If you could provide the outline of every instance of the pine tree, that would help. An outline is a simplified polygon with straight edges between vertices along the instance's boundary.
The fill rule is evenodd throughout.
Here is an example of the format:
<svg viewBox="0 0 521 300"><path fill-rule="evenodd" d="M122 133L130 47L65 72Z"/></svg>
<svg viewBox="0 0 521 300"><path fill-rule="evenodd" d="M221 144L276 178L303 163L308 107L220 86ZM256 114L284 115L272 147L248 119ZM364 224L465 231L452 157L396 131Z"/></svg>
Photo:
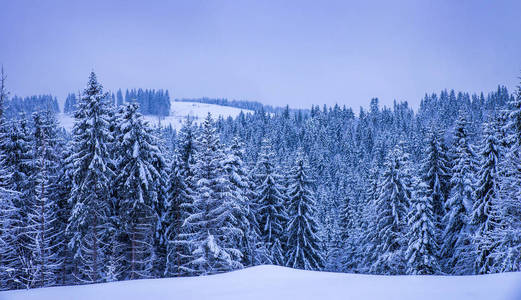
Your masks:
<svg viewBox="0 0 521 300"><path fill-rule="evenodd" d="M169 204L165 218L170 223L165 230L165 239L167 243L166 267L165 272L167 276L173 276L188 275L188 271L181 267L187 264L192 252L188 238L190 231L183 225L184 221L192 214L191 208L194 201L195 194L193 176L195 162L196 144L195 129L190 119L187 119L180 131L176 148L170 171L168 196L169 198Z"/></svg>
<svg viewBox="0 0 521 300"><path fill-rule="evenodd" d="M442 146L440 134L435 131L431 131L426 150L426 155L421 167L422 180L426 183L431 194L434 217L434 222L436 229L442 231L442 220L445 214L445 206L446 200L450 187L450 173L448 169L447 155ZM436 233L436 237L438 237L438 233Z"/></svg>
<svg viewBox="0 0 521 300"><path fill-rule="evenodd" d="M25 158L27 148L27 144L22 143L24 137L20 132L19 127L17 122L8 122L6 116L6 103L8 100L8 94L5 83L7 78L2 65L0 75L0 290L22 288L21 282L22 270L24 267L22 240L23 234L22 230L24 223L22 211L22 196L20 192L23 188L23 184L28 176Z"/></svg>
<svg viewBox="0 0 521 300"><path fill-rule="evenodd" d="M0 187L0 290L4 290L13 289L19 287L19 280L18 276L20 272L21 264L19 257L18 247L18 229L20 225L18 208L14 204L18 196L17 192ZM4 173L4 169L0 168L0 174Z"/></svg>
<svg viewBox="0 0 521 300"><path fill-rule="evenodd" d="M377 220L378 216L377 208L380 189L379 191L380 173L378 167L373 165L373 167L369 170L368 183L368 189L366 193L366 199L363 211L363 221L364 227L362 230L362 236L360 240L361 244L359 248L363 251L360 271L364 273L370 273L373 262L377 260L379 255L378 250L379 245L374 243L378 238L378 233L377 229L378 224Z"/></svg>
<svg viewBox="0 0 521 300"><path fill-rule="evenodd" d="M444 229L442 236L442 241L440 257L442 259L445 272L455 274L469 274L472 262L471 235L471 231L469 218L473 203L474 183L474 154L470 148L467 130L468 123L464 114L462 111L456 124L454 141L453 166L451 172L451 188L449 196L445 205L447 212L443 219Z"/></svg>
<svg viewBox="0 0 521 300"><path fill-rule="evenodd" d="M496 129L498 139L502 141L499 148L506 153L501 155L500 168L500 200L493 206L494 218L500 224L495 224L491 236L497 243L490 254L493 264L492 271L504 272L521 270L521 188L521 147L521 84L509 103L509 107L505 114L507 118L504 127Z"/></svg>
<svg viewBox="0 0 521 300"><path fill-rule="evenodd" d="M408 162L407 157L403 152L401 146L396 146L389 154L385 164L385 168L380 185L376 206L378 214L376 228L377 233L374 241L378 255L377 259L373 264L372 271L381 274L399 274L403 273L405 267L404 252L406 246L405 233L406 233L407 217L411 196L411 183L408 177Z"/></svg>
<svg viewBox="0 0 521 300"><path fill-rule="evenodd" d="M407 234L408 240L408 247L405 254L407 261L407 273L413 275L437 274L440 273L440 268L437 255L438 251L437 247L436 238L435 217L432 202L432 197L435 193L430 190L429 186L425 181L419 185L417 194L413 198L408 216L408 223L409 229Z"/></svg>
<svg viewBox="0 0 521 300"><path fill-rule="evenodd" d="M0 164L3 168L3 174L0 174L0 181L2 188L8 191L16 192L17 196L11 199L15 209L17 222L18 226L15 228L14 235L16 239L17 264L14 268L15 274L11 275L17 284L16 288L28 288L30 285L28 272L31 268L30 251L26 246L28 245L28 237L26 233L28 221L28 204L33 196L33 186L30 179L34 171L33 158L34 153L31 148L33 141L28 122L23 113L18 120L3 123L6 129L4 137L0 142L2 151Z"/></svg>
<svg viewBox="0 0 521 300"><path fill-rule="evenodd" d="M341 193L344 189L345 204L342 211L342 220L343 226L342 239L344 242L344 253L343 262L344 266L343 270L347 272L358 272L364 268L362 264L365 258L367 253L362 249L363 243L367 229L366 228L369 216L366 215L368 207L366 190L364 191L366 180L357 176L355 172L360 172L360 170L353 170L346 175L347 183L337 190Z"/></svg>
<svg viewBox="0 0 521 300"><path fill-rule="evenodd" d="M240 237L244 235L235 217L239 208L234 197L231 197L231 184L225 175L222 164L224 158L222 150L211 115L209 113L202 126L202 130L198 142L198 151L196 155L196 163L194 167L194 179L196 191L195 199L191 206L191 215L185 220L183 225L190 231L188 235L192 250L190 259L186 265L182 266L189 274L197 275L212 274L242 268L241 260L243 255L239 248Z"/></svg>
<svg viewBox="0 0 521 300"><path fill-rule="evenodd" d="M160 190L159 179L162 175L155 165L157 159L163 160L156 137L152 134L152 130L147 126L138 110L138 104L128 104L123 108L122 113L118 116L119 124L118 136L116 138L116 148L119 155L117 166L118 174L116 178L116 184L118 188L119 217L124 228L124 232L128 243L125 248L125 260L130 269L128 277L134 279L151 277L154 256L153 239L158 217L154 208L158 205Z"/></svg>
<svg viewBox="0 0 521 300"><path fill-rule="evenodd" d="M67 230L72 236L70 243L78 266L76 277L83 282L98 282L102 280L107 256L108 232L110 227L111 205L111 184L115 173L110 169L111 157L109 146L113 138L109 131L108 105L102 91L102 87L96 79L96 75L92 72L82 98L75 114L76 121L73 130L73 151L74 177L70 200L73 206Z"/></svg>
<svg viewBox="0 0 521 300"><path fill-rule="evenodd" d="M274 154L271 148L270 141L264 138L261 148L257 164L255 170L254 178L256 186L255 191L256 197L255 201L258 208L258 220L261 233L266 248L268 252L268 259L265 263L279 265L284 265L285 260L281 242L284 236L284 229L288 219L283 206L284 202L284 196L281 191L280 176L276 171L274 164Z"/></svg>
<svg viewBox="0 0 521 300"><path fill-rule="evenodd" d="M57 231L61 234L57 237L61 239L61 242L56 250L59 254L58 255L64 260L62 264L61 269L57 278L57 284L60 285L72 284L74 282L73 271L75 267L71 250L69 247L69 242L71 239L71 233L66 231L72 207L69 201L73 183L73 175L74 167L72 159L72 153L71 144L67 143L63 148L60 154L60 159L61 163L58 171L56 189L55 195L57 204L57 209L56 213L57 219Z"/></svg>
<svg viewBox="0 0 521 300"><path fill-rule="evenodd" d="M317 234L316 207L314 192L312 189L312 182L309 177L308 172L309 167L301 149L297 154L294 166L291 171L289 180L290 184L289 189L289 221L287 227L287 245L286 266L299 269L314 270L320 270L323 266L323 259L320 247L320 240Z"/></svg>
<svg viewBox="0 0 521 300"><path fill-rule="evenodd" d="M63 241L59 236L57 214L56 189L57 172L59 165L58 147L59 143L57 132L57 122L51 110L46 112L33 114L34 130L34 172L29 179L33 189L32 196L27 204L28 210L26 234L28 239L26 247L30 253L31 266L28 280L32 287L42 287L54 285L56 281L56 277L62 263L62 259L57 250Z"/></svg>
<svg viewBox="0 0 521 300"><path fill-rule="evenodd" d="M252 266L256 264L257 257L263 255L263 248L261 243L260 232L258 225L257 218L255 214L256 210L252 204L253 196L251 192L252 186L249 176L249 172L243 161L244 154L243 145L237 137L234 137L230 146L225 152L226 157L223 163L224 170L228 180L231 184L231 196L235 199L237 206L236 215L234 216L237 220L240 228L244 234L239 240L240 249L243 254L243 265L248 266Z"/></svg>
<svg viewBox="0 0 521 300"><path fill-rule="evenodd" d="M495 135L495 130L492 123L487 123L485 130L485 139L482 147L481 154L480 169L478 173L478 181L476 185L475 195L475 199L471 216L471 222L475 227L475 231L473 236L476 255L476 260L474 266L476 273L482 274L489 273L493 263L490 254L495 246L495 241L491 238L491 234L497 225L499 220L495 219L495 209L499 200L500 186L500 181L498 171L498 156L497 141Z"/></svg>
<svg viewBox="0 0 521 300"><path fill-rule="evenodd" d="M158 219L156 225L154 236L154 262L152 275L156 278L165 276L167 257L167 238L166 231L170 224L171 220L168 219L169 199L169 170L170 164L164 154L168 151L161 137L161 133L160 129L156 129L154 133L157 147L160 151L155 151L151 153L152 165L160 175L154 179L154 185L156 188L157 196L157 200L153 208Z"/></svg>

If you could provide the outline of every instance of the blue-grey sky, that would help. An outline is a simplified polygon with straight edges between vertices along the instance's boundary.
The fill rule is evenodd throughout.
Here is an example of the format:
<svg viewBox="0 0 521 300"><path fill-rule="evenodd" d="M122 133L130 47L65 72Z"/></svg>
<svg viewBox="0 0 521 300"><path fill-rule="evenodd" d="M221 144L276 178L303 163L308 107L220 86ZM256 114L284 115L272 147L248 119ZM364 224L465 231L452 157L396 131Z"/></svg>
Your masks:
<svg viewBox="0 0 521 300"><path fill-rule="evenodd" d="M416 108L422 95L446 88L473 92L493 90L500 83L513 90L521 73L521 1L450 0L414 1L181 1L54 1L0 0L0 60L8 74L8 88L11 93L24 96L39 93L53 93L62 100L67 93L84 88L90 71L95 70L106 89L114 90L118 88L167 88L175 98L208 96L255 100L268 104L308 107L312 104L345 104L352 107L367 106L371 97L379 97L382 104L391 104L394 99L408 101Z"/></svg>

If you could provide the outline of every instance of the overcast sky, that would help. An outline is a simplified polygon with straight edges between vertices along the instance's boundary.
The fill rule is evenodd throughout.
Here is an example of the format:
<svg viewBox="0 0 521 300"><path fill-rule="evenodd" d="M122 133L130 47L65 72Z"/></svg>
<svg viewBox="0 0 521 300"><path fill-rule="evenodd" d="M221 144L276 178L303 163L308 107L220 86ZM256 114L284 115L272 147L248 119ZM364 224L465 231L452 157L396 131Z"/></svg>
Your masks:
<svg viewBox="0 0 521 300"><path fill-rule="evenodd" d="M511 91L517 84L521 71L521 1L464 1L460 0L412 1L111 1L50 1L0 0L0 61L8 74L8 88L11 93L23 96L41 93L52 93L62 100L66 94L84 88L90 71L95 71L105 88L114 91L118 88L166 88L174 98L211 97L254 100L273 105L289 104L294 107L308 107L312 104L345 104L352 107L367 106L371 98L378 97L383 104L391 104L393 100L406 100L415 107L426 92L437 92L444 88L473 92L494 90L498 84L506 85Z"/></svg>

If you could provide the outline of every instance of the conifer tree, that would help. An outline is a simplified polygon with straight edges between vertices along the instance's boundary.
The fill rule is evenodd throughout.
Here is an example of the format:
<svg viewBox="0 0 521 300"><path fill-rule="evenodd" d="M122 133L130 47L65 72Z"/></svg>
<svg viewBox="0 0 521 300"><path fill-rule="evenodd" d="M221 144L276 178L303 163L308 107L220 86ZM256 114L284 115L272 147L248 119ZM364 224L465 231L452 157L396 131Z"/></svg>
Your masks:
<svg viewBox="0 0 521 300"><path fill-rule="evenodd" d="M166 232L171 220L168 219L169 195L169 168L170 164L163 153L168 153L165 144L161 138L161 133L158 128L154 133L156 144L159 151L155 151L151 153L152 164L159 174L159 176L154 179L154 185L156 188L157 196L157 200L153 208L158 219L156 225L154 236L154 254L153 277L162 277L165 275L167 254L167 245Z"/></svg>
<svg viewBox="0 0 521 300"><path fill-rule="evenodd" d="M154 255L153 241L158 217L154 208L158 205L160 190L159 179L162 174L155 164L157 159L164 160L161 155L157 140L139 112L137 104L127 104L118 117L119 128L116 140L116 148L119 155L117 166L118 174L116 178L116 183L118 187L119 217L129 244L125 245L125 260L129 268L129 278L134 279L151 277Z"/></svg>
<svg viewBox="0 0 521 300"><path fill-rule="evenodd" d="M381 274L400 274L404 272L405 264L404 252L406 245L405 233L407 232L407 215L411 198L411 180L408 176L408 162L407 157L402 150L402 146L396 146L388 155L385 165L376 205L378 215L377 219L375 240L373 242L376 246L376 250L378 257L372 266L372 271Z"/></svg>
<svg viewBox="0 0 521 300"><path fill-rule="evenodd" d="M257 257L263 255L263 249L260 236L260 231L255 213L256 211L252 202L253 198L251 193L252 185L247 168L243 161L244 154L243 145L237 137L234 137L230 145L226 150L226 157L223 163L223 168L228 180L231 184L231 196L235 199L237 206L236 215L234 216L237 220L240 228L245 234L239 238L240 249L243 254L243 265L248 266L252 266L256 264Z"/></svg>
<svg viewBox="0 0 521 300"><path fill-rule="evenodd" d="M165 231L167 246L166 267L165 272L167 276L173 276L188 275L187 270L181 267L187 264L192 252L188 239L190 231L183 225L184 221L192 214L191 208L195 197L194 180L193 182L196 147L195 129L190 119L187 119L180 131L175 152L170 171L168 196L169 198L169 204L165 218L170 223Z"/></svg>
<svg viewBox="0 0 521 300"><path fill-rule="evenodd" d="M108 104L102 91L102 87L98 82L96 76L92 71L89 77L88 84L79 103L75 116L76 121L73 130L73 153L72 158L74 166L73 179L73 186L70 197L70 201L73 206L67 230L71 235L70 245L78 264L76 276L81 282L98 282L102 280L107 258L108 232L111 226L110 219L111 213L111 185L115 173L109 168L112 162L109 146L113 139L109 130Z"/></svg>
<svg viewBox="0 0 521 300"><path fill-rule="evenodd" d="M312 182L308 175L309 167L301 149L297 154L295 163L290 173L288 194L289 198L289 221L287 227L287 243L286 266L299 269L314 270L320 270L323 266L323 259L320 247L320 240L317 234L318 226L316 219L316 206L314 192L312 189Z"/></svg>
<svg viewBox="0 0 521 300"><path fill-rule="evenodd" d="M255 170L254 178L256 186L255 191L256 197L255 201L258 208L258 220L261 233L266 248L268 252L268 259L265 263L279 265L284 265L284 257L281 241L284 237L284 229L288 219L284 209L284 196L281 191L283 189L280 184L281 179L274 166L274 155L269 140L263 139L261 148L257 164Z"/></svg>
<svg viewBox="0 0 521 300"><path fill-rule="evenodd" d="M71 284L75 281L73 276L75 265L71 249L69 247L69 242L71 239L71 233L66 231L67 226L72 207L69 201L73 183L73 175L74 167L72 159L72 151L71 144L67 143L62 149L60 156L61 163L58 171L56 189L55 195L57 204L57 210L56 214L57 218L57 231L60 232L58 238L61 238L61 242L56 250L63 261L60 272L57 276L57 284L62 285Z"/></svg>
<svg viewBox="0 0 521 300"><path fill-rule="evenodd" d="M439 274L440 270L437 254L438 252L436 240L436 235L435 220L432 202L432 198L433 193L426 182L421 182L411 202L410 210L408 216L408 225L409 227L407 235L408 239L408 247L405 254L407 261L407 273L413 275Z"/></svg>
<svg viewBox="0 0 521 300"><path fill-rule="evenodd" d="M211 116L209 113L203 124L198 143L198 151L196 155L196 163L194 167L194 179L196 192L194 201L191 206L191 215L185 220L183 225L190 231L189 240L192 250L191 256L187 264L181 267L190 274L197 275L211 274L242 268L241 260L243 255L239 248L239 242L243 233L236 218L238 207L235 197L231 197L231 184L225 175L222 164L224 157L220 142Z"/></svg>
<svg viewBox="0 0 521 300"><path fill-rule="evenodd" d="M26 247L30 253L31 266L28 280L32 287L42 287L54 285L56 281L56 277L63 260L59 255L58 249L63 241L58 230L59 226L57 217L56 186L57 172L59 165L58 147L59 143L57 135L57 122L52 112L33 113L34 132L34 171L29 179L33 189L32 196L27 204L28 210L26 234L28 239Z"/></svg>
<svg viewBox="0 0 521 300"><path fill-rule="evenodd" d="M449 196L445 205L447 212L443 219L444 229L442 236L442 241L440 259L442 259L445 272L455 274L467 274L470 272L472 261L471 231L469 218L472 209L474 193L474 154L469 144L469 139L467 130L468 124L465 113L461 112L455 128L453 160L453 166L451 172L451 188Z"/></svg>
<svg viewBox="0 0 521 300"><path fill-rule="evenodd" d="M19 258L18 245L18 228L23 224L20 224L18 208L14 204L18 196L17 192L0 187L0 290L4 290L13 289L19 287L18 278L22 264ZM0 174L3 174L4 169L0 168Z"/></svg>
<svg viewBox="0 0 521 300"><path fill-rule="evenodd" d="M12 276L17 284L16 288L26 288L30 287L29 276L29 271L31 268L31 253L27 246L28 242L27 228L29 203L34 191L31 177L34 171L33 157L34 153L32 148L33 142L33 137L25 114L21 113L19 119L4 123L6 130L6 138L2 139L1 144L2 152L0 164L4 167L0 179L1 186L8 191L16 192L16 197L11 198L12 203L15 207L17 223L18 225L15 229L14 235L16 239L16 251L18 256L17 265Z"/></svg>
<svg viewBox="0 0 521 300"><path fill-rule="evenodd" d="M500 193L500 180L498 172L498 157L499 157L497 140L495 136L496 132L492 122L486 124L485 133L481 154L480 168L478 174L478 179L475 192L475 199L471 216L471 222L475 229L473 237L476 256L476 260L474 264L475 272L481 274L490 273L493 262L490 253L496 245L496 241L491 237L494 227L498 225L499 220L496 219L497 213L495 209L497 210Z"/></svg>
<svg viewBox="0 0 521 300"><path fill-rule="evenodd" d="M440 134L436 131L432 131L428 139L428 143L426 149L426 156L423 161L421 170L422 180L428 185L428 190L431 194L434 217L434 223L437 230L442 230L442 219L445 214L445 203L450 187L450 174L448 168L447 155L442 147ZM438 237L438 233L436 233L436 237Z"/></svg>
<svg viewBox="0 0 521 300"><path fill-rule="evenodd" d="M374 166L369 170L368 183L368 189L365 204L363 221L365 226L362 231L363 235L360 241L363 244L359 247L364 254L361 261L362 267L360 267L360 271L366 273L370 272L373 262L377 260L379 255L378 250L378 244L372 242L377 240L378 233L376 229L378 225L377 219L378 215L377 211L379 194L380 173L378 167Z"/></svg>
<svg viewBox="0 0 521 300"><path fill-rule="evenodd" d="M501 200L500 205L495 211L500 216L499 220L500 224L494 227L493 236L497 242L497 247L495 247L491 255L494 260L493 271L504 272L521 270L521 217L521 175L521 85L519 85L514 97L509 101L509 108L506 113L507 117L507 121L504 128L499 128L498 137L506 136L503 140L502 150L506 152L502 157L502 161L500 162L501 172L500 196Z"/></svg>

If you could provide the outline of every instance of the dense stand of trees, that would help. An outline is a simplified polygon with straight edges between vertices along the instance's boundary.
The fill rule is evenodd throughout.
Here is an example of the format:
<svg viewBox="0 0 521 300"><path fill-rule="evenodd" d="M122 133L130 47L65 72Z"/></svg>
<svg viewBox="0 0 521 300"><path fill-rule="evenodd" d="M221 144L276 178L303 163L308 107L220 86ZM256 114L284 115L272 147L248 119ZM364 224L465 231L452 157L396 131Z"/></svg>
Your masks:
<svg viewBox="0 0 521 300"><path fill-rule="evenodd" d="M39 111L46 111L48 110L56 113L60 111L57 98L50 95L35 95L37 96L24 97L24 98L16 96L9 98L6 97L3 109L4 109L7 118L18 118L20 114L30 115L32 112Z"/></svg>
<svg viewBox="0 0 521 300"><path fill-rule="evenodd" d="M139 104L138 108L140 113L161 116L168 116L170 112L171 102L168 90L140 89L133 89L129 90L127 89L124 95L121 89L118 89L116 93L104 94L108 102L113 106L121 106L128 103L135 103ZM77 110L80 96L74 93L69 93L64 104L64 113L73 114Z"/></svg>
<svg viewBox="0 0 521 300"><path fill-rule="evenodd" d="M77 119L71 133L60 130L51 107L39 108L31 115L13 118L4 111L7 95L2 72L0 96L0 283L1 289L12 289L133 279L213 274L260 264L274 264L303 269L379 274L479 274L521 270L521 87L512 96L503 86L487 96L443 91L440 95L426 95L417 114L404 103L395 103L392 108L379 107L377 98L371 101L369 110L361 109L357 117L350 108L336 106L297 112L286 109L272 115L262 110L228 119L208 117L199 124L187 120L178 133L169 128L152 128L141 118L140 103L124 100L121 92L114 98L104 93L94 73L90 75L87 87L79 97L70 95L65 109Z"/></svg>

